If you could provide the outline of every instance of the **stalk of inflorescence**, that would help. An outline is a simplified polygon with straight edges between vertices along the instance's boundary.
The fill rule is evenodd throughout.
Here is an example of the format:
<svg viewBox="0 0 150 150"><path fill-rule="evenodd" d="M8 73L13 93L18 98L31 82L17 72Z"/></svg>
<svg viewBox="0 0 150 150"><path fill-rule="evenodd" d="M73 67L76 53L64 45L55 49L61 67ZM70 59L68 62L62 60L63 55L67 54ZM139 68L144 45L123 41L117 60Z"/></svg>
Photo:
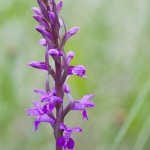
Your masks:
<svg viewBox="0 0 150 150"><path fill-rule="evenodd" d="M36 14L32 16L39 24L35 29L42 35L42 39L39 40L39 44L45 47L45 52L44 61L40 62L35 61L31 61L28 65L39 70L45 71L47 75L46 79L45 90L34 90L34 92L40 95L40 101L33 101L34 108L26 109L27 113L35 117L36 119L34 123L34 127L35 131L37 131L39 124L44 122L50 124L53 130L56 143L56 150L69 149L73 149L75 144L75 143L71 136L73 132L82 132L82 129L78 127L69 128L64 122L64 118L70 111L74 110L78 110L82 111L82 119L87 119L88 121L88 116L86 112L86 108L92 108L95 106L94 102L89 100L94 96L93 94L85 95L79 100L77 100L72 97L70 88L66 81L73 75L85 78L86 71L85 67L81 65L73 66L70 65L70 61L74 58L75 55L73 51L69 51L66 55L64 47L69 38L73 36L79 29L79 27L74 27L67 32L66 26L63 20L60 16L60 12L63 6L63 1L61 0L57 3L53 0L37 0L39 8L33 6L32 11ZM67 95L70 101L66 107L64 107L64 101L65 101L64 97L65 93ZM49 82L51 76L53 81L51 87ZM50 56L54 63L54 67L52 67L52 63L50 61Z"/></svg>

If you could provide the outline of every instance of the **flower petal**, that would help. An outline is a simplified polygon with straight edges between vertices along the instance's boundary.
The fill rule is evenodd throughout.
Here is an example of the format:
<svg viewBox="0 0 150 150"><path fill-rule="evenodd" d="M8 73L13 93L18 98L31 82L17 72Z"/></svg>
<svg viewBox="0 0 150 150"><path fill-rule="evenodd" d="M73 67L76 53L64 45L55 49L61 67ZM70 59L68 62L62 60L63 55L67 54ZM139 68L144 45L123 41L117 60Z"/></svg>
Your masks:
<svg viewBox="0 0 150 150"><path fill-rule="evenodd" d="M85 96L81 99L81 103L84 103L88 101L93 97L94 97L94 94L91 94L87 95L83 95Z"/></svg>
<svg viewBox="0 0 150 150"><path fill-rule="evenodd" d="M84 109L82 113L83 118L81 119L85 119L84 118L88 120L88 115L87 117L86 109Z"/></svg>
<svg viewBox="0 0 150 150"><path fill-rule="evenodd" d="M31 8L33 12L34 12L38 15L41 15L42 14L40 9L36 7L33 7Z"/></svg>
<svg viewBox="0 0 150 150"><path fill-rule="evenodd" d="M66 93L70 93L70 88L68 84L66 83L64 83L63 88L64 92Z"/></svg>
<svg viewBox="0 0 150 150"><path fill-rule="evenodd" d="M39 26L35 27L36 30L43 35L48 37L48 38L52 39L52 35L48 32L41 26Z"/></svg>
<svg viewBox="0 0 150 150"><path fill-rule="evenodd" d="M54 121L54 120L47 115L46 114L39 117L41 118L38 118L38 121L42 122L46 122L52 124L56 123Z"/></svg>
<svg viewBox="0 0 150 150"><path fill-rule="evenodd" d="M43 114L43 112L40 104L38 103L40 102L33 102L34 107L38 110L40 114Z"/></svg>
<svg viewBox="0 0 150 150"><path fill-rule="evenodd" d="M62 19L59 19L60 28L61 27L63 26L63 22Z"/></svg>
<svg viewBox="0 0 150 150"><path fill-rule="evenodd" d="M64 137L60 137L57 141L57 145L60 147L64 147L65 143L65 138Z"/></svg>
<svg viewBox="0 0 150 150"><path fill-rule="evenodd" d="M39 94L46 95L48 94L44 91L42 90L35 90L33 91Z"/></svg>
<svg viewBox="0 0 150 150"><path fill-rule="evenodd" d="M47 46L47 43L45 39L40 39L38 42L39 44L43 46Z"/></svg>
<svg viewBox="0 0 150 150"><path fill-rule="evenodd" d="M73 149L74 147L74 140L71 138L70 137L67 143L67 148L69 149Z"/></svg>
<svg viewBox="0 0 150 150"><path fill-rule="evenodd" d="M46 114L48 113L47 104L45 104L42 109L43 113Z"/></svg>
<svg viewBox="0 0 150 150"><path fill-rule="evenodd" d="M74 104L72 108L72 110L83 110L82 104L81 104L78 102L74 103Z"/></svg>
<svg viewBox="0 0 150 150"><path fill-rule="evenodd" d="M51 96L49 95L43 95L42 97L41 95L40 101L43 102L47 102L51 100Z"/></svg>
<svg viewBox="0 0 150 150"><path fill-rule="evenodd" d="M61 0L56 4L56 7L59 12L62 8L63 6L63 1Z"/></svg>
<svg viewBox="0 0 150 150"><path fill-rule="evenodd" d="M86 102L84 105L84 107L88 108L92 108L96 106L95 105L93 101L89 101L91 102Z"/></svg>
<svg viewBox="0 0 150 150"><path fill-rule="evenodd" d="M52 12L48 11L48 13L50 20L51 25L54 26L55 22L55 14Z"/></svg>
<svg viewBox="0 0 150 150"><path fill-rule="evenodd" d="M78 31L80 27L73 27L73 28L69 30L66 34L66 40L70 38L72 36Z"/></svg>
<svg viewBox="0 0 150 150"><path fill-rule="evenodd" d="M69 51L66 57L67 61L68 66L69 65L71 60L72 59L73 59L75 55L73 51Z"/></svg>
<svg viewBox="0 0 150 150"><path fill-rule="evenodd" d="M38 130L38 126L40 123L41 122L36 120L34 123L34 128L35 132Z"/></svg>
<svg viewBox="0 0 150 150"><path fill-rule="evenodd" d="M54 56L62 56L62 53L56 49L51 49L47 52L51 55Z"/></svg>
<svg viewBox="0 0 150 150"><path fill-rule="evenodd" d="M61 98L56 96L52 96L51 98L51 102L54 103L61 103L62 101L62 99Z"/></svg>
<svg viewBox="0 0 150 150"><path fill-rule="evenodd" d="M52 112L55 107L51 102L49 105L49 110Z"/></svg>
<svg viewBox="0 0 150 150"><path fill-rule="evenodd" d="M74 74L72 75L76 75L82 77L87 77L85 75L86 71L85 67L81 65L77 65L79 66L70 66L68 74L70 75Z"/></svg>
<svg viewBox="0 0 150 150"><path fill-rule="evenodd" d="M39 62L33 61L28 64L28 65L34 68L43 70L47 70L47 66L46 66L45 62Z"/></svg>
<svg viewBox="0 0 150 150"><path fill-rule="evenodd" d="M82 132L82 129L78 127L74 127L73 129L72 127L72 131L81 132Z"/></svg>
<svg viewBox="0 0 150 150"><path fill-rule="evenodd" d="M35 108L32 108L30 109L26 109L26 112L29 114L27 115L38 116L42 114Z"/></svg>
<svg viewBox="0 0 150 150"><path fill-rule="evenodd" d="M44 21L43 20L42 16L37 15L33 15L33 17L36 21L40 23L40 22Z"/></svg>
<svg viewBox="0 0 150 150"><path fill-rule="evenodd" d="M67 126L65 124L61 123L60 124L60 129L63 130L67 129Z"/></svg>

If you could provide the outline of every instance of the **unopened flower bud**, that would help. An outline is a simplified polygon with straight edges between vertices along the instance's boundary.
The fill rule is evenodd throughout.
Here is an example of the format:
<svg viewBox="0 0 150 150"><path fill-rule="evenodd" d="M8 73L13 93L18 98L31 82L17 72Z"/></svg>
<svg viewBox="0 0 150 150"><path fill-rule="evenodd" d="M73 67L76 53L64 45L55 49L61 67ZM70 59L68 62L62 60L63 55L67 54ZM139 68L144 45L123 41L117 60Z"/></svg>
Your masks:
<svg viewBox="0 0 150 150"><path fill-rule="evenodd" d="M31 8L33 12L34 12L38 15L41 15L41 10L40 9L36 7L33 7Z"/></svg>
<svg viewBox="0 0 150 150"><path fill-rule="evenodd" d="M47 66L46 66L45 62L39 62L33 61L28 64L28 65L34 68L38 69L47 70Z"/></svg>

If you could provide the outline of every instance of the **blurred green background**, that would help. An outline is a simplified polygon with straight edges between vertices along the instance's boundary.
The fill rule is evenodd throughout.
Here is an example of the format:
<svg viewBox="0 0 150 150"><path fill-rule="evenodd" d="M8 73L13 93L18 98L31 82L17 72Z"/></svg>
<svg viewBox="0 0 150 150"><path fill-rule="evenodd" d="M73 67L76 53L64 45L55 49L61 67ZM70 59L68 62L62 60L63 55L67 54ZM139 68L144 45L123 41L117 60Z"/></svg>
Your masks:
<svg viewBox="0 0 150 150"><path fill-rule="evenodd" d="M150 4L149 0L72 0L64 0L64 6L61 14L65 21L68 29L74 26L80 26L81 28L77 35L70 39L65 47L66 51L73 50L75 51L76 56L72 62L73 65L83 64L87 70L88 79L81 79L77 77L73 77L69 81L74 99L80 99L85 94L93 93L96 95L94 99L96 106L94 109L88 109L89 121L81 120L81 112L72 112L66 117L66 122L70 127L79 126L83 128L83 132L72 135L76 141L75 150L150 150L150 8ZM37 24L32 17L33 13L30 8L37 5L36 0L28 0L24 1L16 0L10 0L4 1L0 0L0 150L54 150L55 144L51 127L47 124L41 124L38 131L35 134L33 126L34 118L27 116L25 109L33 107L32 100L39 100L39 96L33 92L33 89L44 89L45 80L46 74L38 70L28 67L27 63L33 60L42 61L44 58L44 48L40 46L37 42L42 36L33 29Z"/></svg>

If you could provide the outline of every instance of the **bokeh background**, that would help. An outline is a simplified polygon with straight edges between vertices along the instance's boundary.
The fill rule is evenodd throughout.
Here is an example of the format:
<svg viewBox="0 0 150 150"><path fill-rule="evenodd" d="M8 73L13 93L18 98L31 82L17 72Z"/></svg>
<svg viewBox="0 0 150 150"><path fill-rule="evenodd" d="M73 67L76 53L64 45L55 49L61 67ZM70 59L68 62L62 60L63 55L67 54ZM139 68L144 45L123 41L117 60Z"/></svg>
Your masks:
<svg viewBox="0 0 150 150"><path fill-rule="evenodd" d="M75 51L76 56L72 62L73 65L83 64L87 69L87 79L81 79L74 76L69 81L74 99L80 99L85 94L93 93L96 95L94 99L96 107L88 110L89 120L81 120L81 112L71 112L66 119L66 123L71 127L75 126L79 126L83 128L83 132L74 134L73 136L76 142L75 150L150 150L150 8L150 4L149 0L72 0L64 0L64 6L61 14L65 21L68 29L74 26L80 26L81 28L77 35L70 39L65 47L66 51L73 50ZM33 13L30 8L37 5L36 0L28 0L24 1L16 0L8 0L6 1L0 0L0 150L54 150L55 146L52 129L48 124L41 124L38 131L35 133L33 127L34 118L27 116L25 109L33 107L32 100L39 100L39 96L33 92L33 89L44 89L45 80L46 74L38 70L28 67L27 63L33 60L42 61L44 54L44 48L40 46L37 42L42 36L33 29L37 24L32 17Z"/></svg>

